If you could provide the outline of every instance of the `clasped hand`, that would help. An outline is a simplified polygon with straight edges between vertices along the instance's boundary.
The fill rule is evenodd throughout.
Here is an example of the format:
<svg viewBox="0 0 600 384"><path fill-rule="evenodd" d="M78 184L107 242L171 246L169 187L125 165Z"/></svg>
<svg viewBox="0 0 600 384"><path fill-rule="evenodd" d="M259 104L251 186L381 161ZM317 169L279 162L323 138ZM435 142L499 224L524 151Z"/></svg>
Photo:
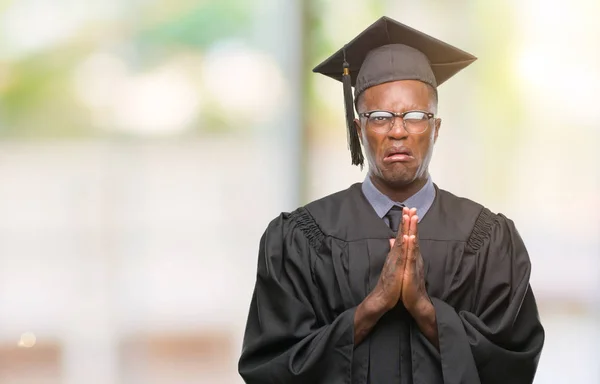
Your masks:
<svg viewBox="0 0 600 384"><path fill-rule="evenodd" d="M419 247L416 208L409 209L405 207L403 211L402 221L396 239L390 239L390 251L387 257L378 282L372 294L385 310L391 309L401 300L404 305L413 316L418 315L421 309L427 307L430 303L428 295L426 291L423 262Z"/></svg>

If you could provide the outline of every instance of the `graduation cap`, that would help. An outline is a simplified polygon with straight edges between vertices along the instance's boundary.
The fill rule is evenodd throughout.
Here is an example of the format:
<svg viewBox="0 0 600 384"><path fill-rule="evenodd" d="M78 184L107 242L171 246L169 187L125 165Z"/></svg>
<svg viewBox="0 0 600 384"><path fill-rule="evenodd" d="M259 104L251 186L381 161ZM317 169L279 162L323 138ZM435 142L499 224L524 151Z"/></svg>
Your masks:
<svg viewBox="0 0 600 384"><path fill-rule="evenodd" d="M476 60L474 56L448 44L389 18L384 16L367 28L346 45L312 70L316 73L320 73L342 82L343 86L347 126L349 135L348 139L353 165L363 165L364 159L355 125L354 102L367 88L384 83L401 80L419 80L432 86L434 89ZM354 98L351 88L355 87Z"/></svg>

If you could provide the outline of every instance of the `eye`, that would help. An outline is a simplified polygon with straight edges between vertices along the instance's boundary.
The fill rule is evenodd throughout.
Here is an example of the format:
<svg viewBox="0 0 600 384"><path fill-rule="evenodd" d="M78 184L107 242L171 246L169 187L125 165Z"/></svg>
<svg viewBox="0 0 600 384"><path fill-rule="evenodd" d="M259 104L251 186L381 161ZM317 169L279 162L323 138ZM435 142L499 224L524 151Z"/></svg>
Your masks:
<svg viewBox="0 0 600 384"><path fill-rule="evenodd" d="M392 119L393 115L389 112L381 111L374 111L376 112L372 112L369 116L369 121L374 123L378 123L379 124L388 122Z"/></svg>
<svg viewBox="0 0 600 384"><path fill-rule="evenodd" d="M428 118L427 114L425 112L417 111L413 111L406 113L404 116L404 120L417 121L427 120Z"/></svg>

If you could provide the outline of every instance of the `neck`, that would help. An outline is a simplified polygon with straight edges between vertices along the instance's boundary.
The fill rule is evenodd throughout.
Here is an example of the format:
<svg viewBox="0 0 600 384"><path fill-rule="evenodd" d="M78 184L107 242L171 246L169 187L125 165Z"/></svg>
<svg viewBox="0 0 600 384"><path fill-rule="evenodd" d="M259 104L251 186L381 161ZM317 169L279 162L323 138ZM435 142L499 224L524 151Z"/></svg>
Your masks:
<svg viewBox="0 0 600 384"><path fill-rule="evenodd" d="M394 201L398 202L402 202L406 200L415 194L427 183L428 177L428 172L422 178L418 178L407 184L398 186L399 185L391 185L383 180L371 174L369 176L375 187L384 194Z"/></svg>

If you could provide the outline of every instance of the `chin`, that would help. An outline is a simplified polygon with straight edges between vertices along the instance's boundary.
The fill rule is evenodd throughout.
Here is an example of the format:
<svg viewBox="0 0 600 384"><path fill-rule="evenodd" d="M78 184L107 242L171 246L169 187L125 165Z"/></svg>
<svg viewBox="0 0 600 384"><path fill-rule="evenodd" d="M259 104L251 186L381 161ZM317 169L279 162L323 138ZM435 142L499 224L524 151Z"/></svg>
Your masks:
<svg viewBox="0 0 600 384"><path fill-rule="evenodd" d="M384 181L391 186L398 187L402 187L410 184L415 181L416 176L415 172L411 172L405 169L403 170L391 170L387 169L381 173Z"/></svg>
<svg viewBox="0 0 600 384"><path fill-rule="evenodd" d="M374 159L368 157L369 166L371 174L376 177L382 182L391 187L400 188L407 186L414 182L417 178L419 166L415 167L415 164L411 164L398 162L390 164L386 164L381 161L373 161Z"/></svg>

